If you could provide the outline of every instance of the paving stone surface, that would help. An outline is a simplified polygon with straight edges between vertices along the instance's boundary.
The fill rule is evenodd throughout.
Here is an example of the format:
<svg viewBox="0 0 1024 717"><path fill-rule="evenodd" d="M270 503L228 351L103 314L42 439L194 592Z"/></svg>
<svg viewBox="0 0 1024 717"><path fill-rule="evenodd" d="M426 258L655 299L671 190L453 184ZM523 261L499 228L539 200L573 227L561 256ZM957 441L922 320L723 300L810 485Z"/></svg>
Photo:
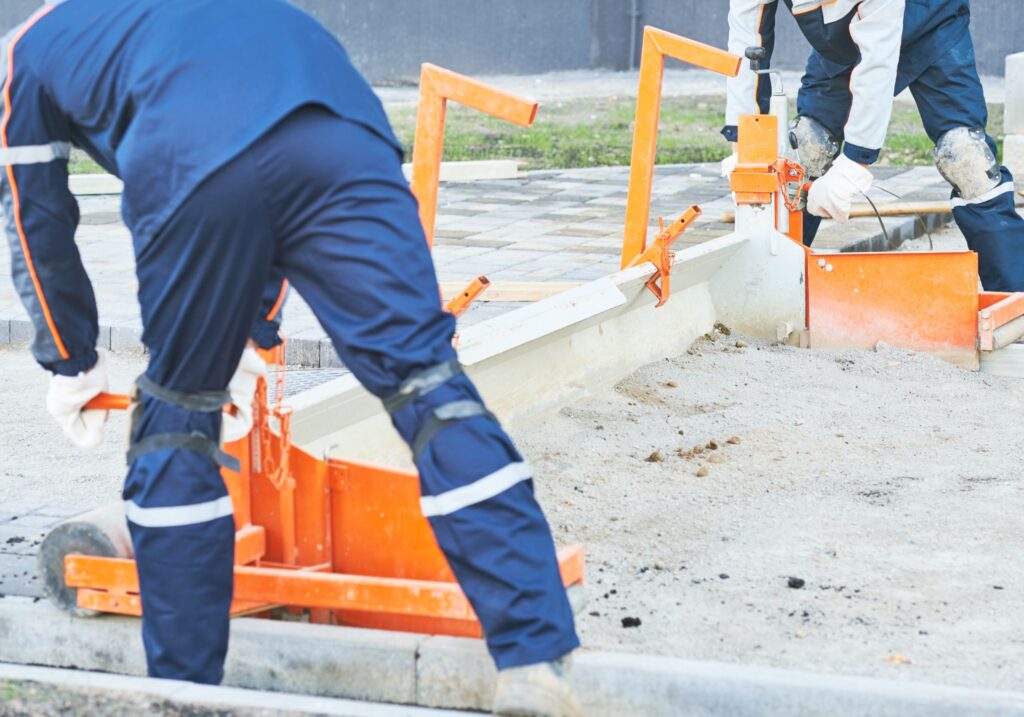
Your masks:
<svg viewBox="0 0 1024 717"><path fill-rule="evenodd" d="M482 273L497 281L531 281L586 282L606 275L618 269L629 174L628 166L529 172L516 179L442 184L433 256L440 281L468 282ZM116 351L143 352L131 236L120 218L120 195L84 195L78 197L82 218L76 239L96 292L101 327L100 344ZM693 203L703 209L702 217L677 241L678 246L694 245L733 231L733 225L721 222L722 214L732 209L732 198L716 164L663 165L656 168L650 216L650 233L655 233L659 215L671 222ZM317 367L340 367L328 338L301 297L293 294L286 305L284 328L290 340L289 363ZM845 226L825 223L815 244L816 250L883 250L902 241L910 231L917 231L912 220L886 220L887 239L875 219L858 219ZM894 195L908 199L940 199L948 197L948 187L933 167L875 169L878 187L870 195L877 201L889 201ZM0 343L27 346L33 334L11 281L0 281ZM464 325L484 320L516 305L477 302L462 319ZM1 251L0 275L10 275L10 252Z"/></svg>

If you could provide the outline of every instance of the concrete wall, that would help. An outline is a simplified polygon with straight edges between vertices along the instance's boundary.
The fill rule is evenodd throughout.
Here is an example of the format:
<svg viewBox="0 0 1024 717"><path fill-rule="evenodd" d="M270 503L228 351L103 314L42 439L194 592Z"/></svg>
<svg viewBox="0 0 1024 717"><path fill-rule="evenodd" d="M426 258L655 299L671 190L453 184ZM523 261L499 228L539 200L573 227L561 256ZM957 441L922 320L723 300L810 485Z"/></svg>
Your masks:
<svg viewBox="0 0 1024 717"><path fill-rule="evenodd" d="M415 80L422 61L429 61L471 74L517 74L592 67L629 68L632 0L292 0L318 18L341 38L362 71L375 82L402 82ZM973 0L973 27L980 69L985 74L1002 75L1005 55L1024 50L1024 14L1021 10L1022 0ZM635 0L640 12L638 25L650 24L718 46L726 45L728 0ZM780 12L777 66L798 70L806 57L807 47L788 12ZM0 28L7 30L37 6L40 0L0 0Z"/></svg>

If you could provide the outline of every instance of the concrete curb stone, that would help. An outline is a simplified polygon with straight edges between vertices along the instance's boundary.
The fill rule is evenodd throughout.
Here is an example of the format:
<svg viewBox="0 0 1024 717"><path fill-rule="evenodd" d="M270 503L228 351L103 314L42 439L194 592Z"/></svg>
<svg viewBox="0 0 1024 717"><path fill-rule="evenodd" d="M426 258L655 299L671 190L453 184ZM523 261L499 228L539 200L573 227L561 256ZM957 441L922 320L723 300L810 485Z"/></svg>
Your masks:
<svg viewBox="0 0 1024 717"><path fill-rule="evenodd" d="M582 697L588 717L650 716L733 717L752 715L787 715L843 717L1024 717L1024 694L900 681L794 671L746 665L720 664L642 655L582 650L575 656L572 677ZM230 686L274 690L294 690L325 696L376 700L454 709L487 709L492 698L495 672L482 641L249 619L233 621L226 681ZM140 675L144 662L138 620L109 616L92 619L71 618L48 603L19 598L0 599L0 662L45 665Z"/></svg>
<svg viewBox="0 0 1024 717"><path fill-rule="evenodd" d="M430 710L413 707L369 703L285 693L274 693L238 688L194 684L180 681L135 677L43 667L0 664L0 680L56 686L66 689L86 689L91 691L131 693L178 704L207 707L214 706L243 714L252 709L278 711L293 714L327 715L341 717L457 717L467 713Z"/></svg>

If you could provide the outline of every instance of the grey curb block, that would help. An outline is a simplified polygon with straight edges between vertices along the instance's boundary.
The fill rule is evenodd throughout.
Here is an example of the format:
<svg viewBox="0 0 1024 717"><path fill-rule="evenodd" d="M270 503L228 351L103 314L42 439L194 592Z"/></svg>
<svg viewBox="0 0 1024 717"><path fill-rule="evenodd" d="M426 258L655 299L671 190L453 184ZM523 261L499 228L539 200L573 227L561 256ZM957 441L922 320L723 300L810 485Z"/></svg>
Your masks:
<svg viewBox="0 0 1024 717"><path fill-rule="evenodd" d="M1024 694L865 678L594 651L582 651L576 656L572 675L589 717L640 715L647 717L746 717L754 715L825 717L1024 717ZM234 620L225 680L227 686L456 709L487 709L492 697L495 671L481 641L250 619ZM145 669L137 620L109 616L92 619L73 619L47 603L18 598L0 599L0 661L139 675Z"/></svg>
<svg viewBox="0 0 1024 717"><path fill-rule="evenodd" d="M159 700L179 706L227 709L244 715L254 710L336 717L465 717L467 713L321 697L313 697L291 693L275 693L237 688L194 684L186 682L54 668L6 664L0 663L0 680L48 685L71 690L75 689L101 692L112 697L119 693L125 695L141 695L151 700Z"/></svg>

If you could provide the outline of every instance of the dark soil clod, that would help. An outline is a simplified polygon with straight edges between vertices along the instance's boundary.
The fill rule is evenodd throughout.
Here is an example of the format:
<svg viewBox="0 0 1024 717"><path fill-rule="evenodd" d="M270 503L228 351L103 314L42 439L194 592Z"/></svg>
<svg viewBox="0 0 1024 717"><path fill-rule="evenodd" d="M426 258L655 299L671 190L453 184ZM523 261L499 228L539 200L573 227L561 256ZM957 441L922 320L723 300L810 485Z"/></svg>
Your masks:
<svg viewBox="0 0 1024 717"><path fill-rule="evenodd" d="M639 617L624 617L621 621L623 628L633 628L641 626L642 622Z"/></svg>
<svg viewBox="0 0 1024 717"><path fill-rule="evenodd" d="M805 580L798 577L789 576L787 580L787 584L789 588L794 589L802 589L805 585Z"/></svg>

